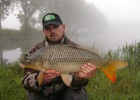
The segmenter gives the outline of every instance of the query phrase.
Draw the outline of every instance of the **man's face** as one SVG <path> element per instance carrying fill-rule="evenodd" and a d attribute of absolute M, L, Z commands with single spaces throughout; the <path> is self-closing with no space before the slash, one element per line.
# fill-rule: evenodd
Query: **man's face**
<path fill-rule="evenodd" d="M 62 37 L 64 33 L 65 27 L 65 25 L 63 24 L 58 26 L 56 25 L 47 25 L 43 30 L 45 37 L 46 35 L 48 39 L 53 42 L 58 42 Z"/>

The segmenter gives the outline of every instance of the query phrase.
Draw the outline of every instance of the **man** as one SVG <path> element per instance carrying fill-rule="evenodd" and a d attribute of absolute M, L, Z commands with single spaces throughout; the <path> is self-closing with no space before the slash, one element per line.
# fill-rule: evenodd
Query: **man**
<path fill-rule="evenodd" d="M 46 70 L 44 73 L 43 83 L 42 83 L 40 87 L 38 84 L 38 73 L 40 72 L 33 70 L 29 69 L 25 69 L 25 75 L 23 79 L 23 84 L 26 90 L 28 90 L 28 94 L 29 100 L 88 100 L 88 97 L 86 92 L 84 88 L 87 84 L 88 83 L 88 79 L 92 77 L 95 73 L 96 72 L 96 68 L 95 66 L 90 64 L 91 63 L 88 63 L 81 66 L 81 71 L 79 72 L 73 73 L 73 78 L 70 87 L 66 86 L 63 82 L 60 76 L 60 73 L 55 70 L 51 69 Z M 42 20 L 43 26 L 43 32 L 45 36 L 45 38 L 42 42 L 38 44 L 27 52 L 27 56 L 33 53 L 39 49 L 40 48 L 49 45 L 61 44 L 66 45 L 66 44 L 77 45 L 71 41 L 66 37 L 64 33 L 65 29 L 65 25 L 62 22 L 61 18 L 57 14 L 53 13 L 49 13 L 45 15 Z"/>

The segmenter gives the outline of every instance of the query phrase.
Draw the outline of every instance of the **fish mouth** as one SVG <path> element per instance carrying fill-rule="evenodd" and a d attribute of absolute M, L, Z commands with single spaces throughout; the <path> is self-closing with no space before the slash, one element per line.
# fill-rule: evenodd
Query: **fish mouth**
<path fill-rule="evenodd" d="M 25 66 L 26 65 L 22 63 L 24 62 L 20 61 L 18 62 L 21 67 L 24 68 Z"/>
<path fill-rule="evenodd" d="M 29 65 L 30 65 L 30 64 L 29 60 L 19 60 L 19 62 L 18 62 L 21 67 L 24 68 Z"/>

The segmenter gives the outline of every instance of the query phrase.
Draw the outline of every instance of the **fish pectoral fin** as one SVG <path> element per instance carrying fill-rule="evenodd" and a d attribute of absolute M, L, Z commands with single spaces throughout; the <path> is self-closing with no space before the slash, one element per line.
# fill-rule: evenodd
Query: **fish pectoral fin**
<path fill-rule="evenodd" d="M 39 73 L 38 77 L 37 78 L 39 86 L 41 86 L 42 82 L 43 83 L 44 71 L 45 70 L 41 70 Z"/>
<path fill-rule="evenodd" d="M 70 85 L 72 81 L 73 76 L 70 74 L 62 74 L 61 77 L 64 83 L 68 86 L 70 86 Z"/>

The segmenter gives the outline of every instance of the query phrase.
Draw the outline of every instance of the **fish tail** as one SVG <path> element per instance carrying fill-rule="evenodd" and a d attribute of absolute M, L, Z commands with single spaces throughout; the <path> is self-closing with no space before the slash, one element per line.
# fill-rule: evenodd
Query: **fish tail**
<path fill-rule="evenodd" d="M 108 62 L 105 66 L 101 68 L 101 70 L 112 83 L 116 83 L 117 78 L 115 77 L 117 77 L 116 72 L 117 69 L 121 69 L 127 66 L 128 64 L 129 63 L 119 60 L 112 60 Z"/>

